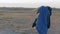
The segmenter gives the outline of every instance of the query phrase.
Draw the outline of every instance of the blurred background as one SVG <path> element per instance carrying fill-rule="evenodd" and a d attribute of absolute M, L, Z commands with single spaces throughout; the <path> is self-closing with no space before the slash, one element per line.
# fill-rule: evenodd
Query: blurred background
<path fill-rule="evenodd" d="M 34 21 L 37 15 L 36 13 L 38 8 L 9 8 L 3 7 L 1 8 L 0 9 L 0 34 L 38 34 L 38 33 L 35 28 L 32 28 L 32 24 Z M 52 12 L 51 21 L 51 26 L 48 32 L 48 34 L 60 34 L 60 9 L 53 8 Z"/>
<path fill-rule="evenodd" d="M 35 28 L 32 28 L 32 25 L 34 21 L 37 16 L 36 11 L 37 13 L 38 8 L 43 5 L 44 6 L 50 6 L 52 9 L 51 24 L 51 26 L 49 30 L 48 29 L 48 34 L 60 34 L 60 3 L 59 5 L 60 1 L 59 3 L 60 0 L 44 0 L 46 1 L 42 0 L 0 0 L 0 34 L 38 34 L 38 33 Z"/>

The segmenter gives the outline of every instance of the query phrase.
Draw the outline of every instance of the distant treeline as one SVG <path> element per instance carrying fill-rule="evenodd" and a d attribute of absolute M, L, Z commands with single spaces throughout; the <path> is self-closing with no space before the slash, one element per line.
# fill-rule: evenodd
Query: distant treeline
<path fill-rule="evenodd" d="M 17 13 L 22 12 L 20 13 L 27 12 L 34 12 L 34 9 L 39 9 L 37 8 L 29 8 L 17 7 L 10 7 L 12 8 L 8 7 L 0 7 L 0 12 L 19 12 Z M 60 12 L 60 9 L 54 8 L 52 8 L 53 12 Z"/>

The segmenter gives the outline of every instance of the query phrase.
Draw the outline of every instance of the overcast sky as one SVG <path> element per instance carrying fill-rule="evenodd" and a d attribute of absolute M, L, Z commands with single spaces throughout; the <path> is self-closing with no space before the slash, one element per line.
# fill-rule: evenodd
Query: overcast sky
<path fill-rule="evenodd" d="M 0 7 L 22 7 L 33 8 L 37 8 L 43 5 L 46 6 L 51 6 L 53 9 L 53 7 L 58 8 L 60 8 L 60 0 L 0 0 Z"/>

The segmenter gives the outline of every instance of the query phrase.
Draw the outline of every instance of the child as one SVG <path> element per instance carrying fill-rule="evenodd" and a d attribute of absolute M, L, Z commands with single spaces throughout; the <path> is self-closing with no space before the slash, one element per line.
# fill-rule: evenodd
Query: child
<path fill-rule="evenodd" d="M 39 34 L 47 34 L 48 28 L 50 28 L 50 22 L 51 10 L 52 10 L 49 6 L 45 7 L 46 6 L 41 6 L 40 8 L 39 6 L 38 13 L 39 13 L 38 17 L 34 22 L 32 27 L 36 26 L 36 28 Z M 37 20 L 37 24 L 36 22 Z"/>

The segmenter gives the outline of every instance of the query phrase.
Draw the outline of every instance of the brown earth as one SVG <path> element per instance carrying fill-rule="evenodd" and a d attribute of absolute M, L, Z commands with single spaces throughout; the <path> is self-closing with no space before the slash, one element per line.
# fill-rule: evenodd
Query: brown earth
<path fill-rule="evenodd" d="M 0 12 L 0 34 L 9 34 L 10 33 L 10 34 L 38 34 L 37 31 L 34 28 L 31 27 L 34 20 L 36 17 L 35 11 L 32 9 L 31 10 L 28 10 L 26 9 L 26 10 L 24 10 L 23 12 L 19 10 L 19 11 L 18 10 L 16 11 L 14 10 L 15 12 L 13 12 L 12 11 L 10 12 L 10 10 L 7 11 L 7 12 Z M 60 10 L 57 10 L 57 9 L 53 9 L 53 11 L 52 11 L 52 16 L 51 16 L 51 28 L 49 29 L 48 34 L 60 34 L 60 12 L 59 12 Z M 8 11 L 9 11 L 9 12 Z M 18 11 L 18 12 L 17 11 Z M 31 11 L 31 12 L 30 11 Z M 11 32 L 12 31 L 12 32 Z"/>

